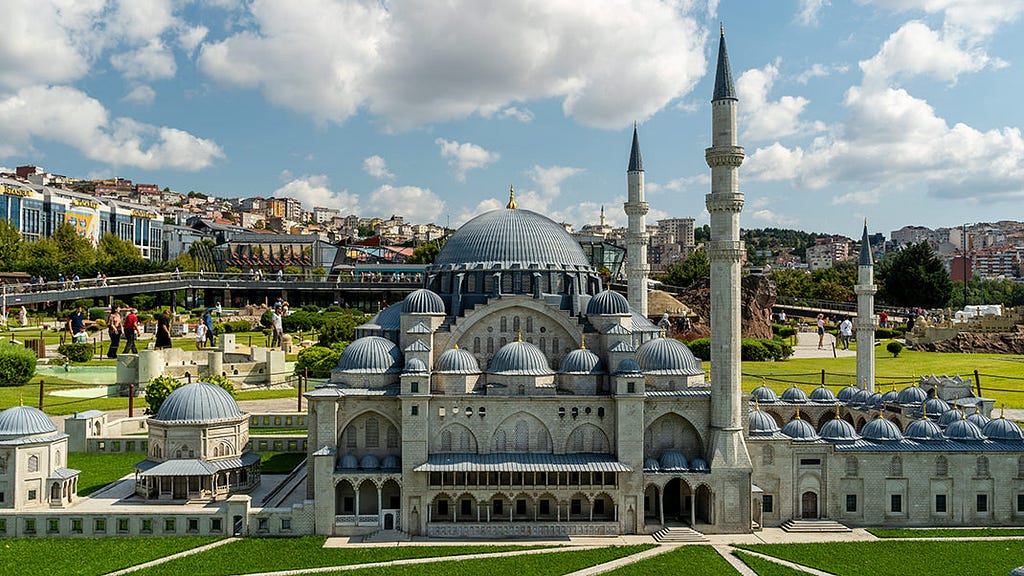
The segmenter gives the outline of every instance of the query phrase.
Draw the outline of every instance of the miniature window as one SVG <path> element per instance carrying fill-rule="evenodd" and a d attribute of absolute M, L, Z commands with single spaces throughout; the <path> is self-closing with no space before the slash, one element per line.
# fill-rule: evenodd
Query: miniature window
<path fill-rule="evenodd" d="M 141 532 L 145 534 L 149 534 L 153 532 L 152 525 L 152 519 L 143 519 L 142 521 Z"/>
<path fill-rule="evenodd" d="M 410 385 L 410 392 L 415 394 L 419 392 L 419 383 L 417 382 L 412 382 Z"/>
<path fill-rule="evenodd" d="M 172 518 L 165 519 L 164 530 L 165 532 L 172 533 L 175 531 L 175 520 L 176 519 Z"/>
<path fill-rule="evenodd" d="M 978 494 L 976 500 L 976 504 L 977 512 L 982 513 L 988 513 L 988 503 L 987 494 Z"/>
<path fill-rule="evenodd" d="M 94 533 L 106 533 L 106 518 L 98 518 L 94 520 L 94 530 L 93 528 Z"/>
<path fill-rule="evenodd" d="M 37 498 L 37 491 L 34 489 L 28 491 L 28 500 L 36 500 Z"/>
<path fill-rule="evenodd" d="M 947 513 L 947 499 L 945 494 L 936 494 L 935 497 L 935 509 L 936 513 Z"/>
<path fill-rule="evenodd" d="M 199 520 L 195 518 L 189 518 L 188 520 L 187 531 L 190 533 L 197 533 L 199 529 Z"/>
<path fill-rule="evenodd" d="M 6 529 L 6 519 L 0 518 L 0 534 L 6 534 L 7 530 Z"/>
<path fill-rule="evenodd" d="M 268 519 L 266 518 L 259 518 L 258 521 L 258 530 L 263 531 L 269 530 L 268 529 Z"/>
<path fill-rule="evenodd" d="M 412 416 L 417 416 L 419 411 L 418 409 L 418 405 L 412 405 L 411 408 L 411 412 L 410 412 Z"/>
<path fill-rule="evenodd" d="M 33 534 L 36 532 L 36 528 L 35 519 L 29 518 L 25 520 L 25 527 L 24 532 L 27 534 Z"/>
<path fill-rule="evenodd" d="M 847 494 L 846 497 L 846 512 L 857 512 L 857 494 Z"/>
<path fill-rule="evenodd" d="M 291 519 L 289 518 L 282 518 L 281 521 L 281 530 L 286 531 L 292 530 L 291 529 Z"/>
<path fill-rule="evenodd" d="M 125 518 L 117 519 L 117 532 L 122 533 L 127 533 L 129 530 L 129 520 Z"/>
<path fill-rule="evenodd" d="M 766 494 L 762 496 L 762 509 L 763 513 L 773 513 L 773 495 Z"/>
<path fill-rule="evenodd" d="M 1024 494 L 1018 494 L 1017 497 L 1017 512 L 1020 513 L 1024 513 Z"/>
<path fill-rule="evenodd" d="M 890 496 L 890 512 L 895 513 L 902 513 L 902 495 L 898 494 L 894 494 Z"/>
<path fill-rule="evenodd" d="M 222 529 L 222 522 L 220 518 L 212 518 L 210 524 L 210 532 L 220 532 Z"/>
<path fill-rule="evenodd" d="M 54 534 L 59 532 L 59 519 L 48 519 L 47 524 L 47 533 Z"/>

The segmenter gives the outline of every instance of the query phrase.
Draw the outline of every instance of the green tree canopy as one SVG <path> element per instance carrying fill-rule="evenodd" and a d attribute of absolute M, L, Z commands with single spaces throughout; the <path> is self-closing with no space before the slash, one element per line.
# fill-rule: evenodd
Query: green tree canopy
<path fill-rule="evenodd" d="M 884 258 L 878 272 L 881 299 L 892 305 L 903 306 L 917 306 L 927 308 L 943 308 L 949 303 L 952 292 L 952 286 L 949 276 L 942 263 L 927 242 L 910 245 L 902 250 Z"/>
<path fill-rule="evenodd" d="M 803 269 L 785 268 L 773 270 L 768 277 L 776 284 L 778 297 L 791 298 L 808 298 L 813 297 L 813 284 L 810 273 Z"/>
<path fill-rule="evenodd" d="M 14 270 L 21 255 L 22 240 L 19 232 L 11 221 L 7 219 L 0 219 L 0 271 L 7 271 Z"/>
<path fill-rule="evenodd" d="M 685 259 L 669 267 L 664 276 L 664 282 L 673 286 L 685 287 L 689 286 L 696 281 L 710 276 L 710 265 L 708 257 L 706 253 L 703 249 L 698 249 Z"/>
<path fill-rule="evenodd" d="M 60 223 L 51 237 L 57 248 L 61 271 L 67 276 L 77 274 L 84 277 L 94 274 L 97 256 L 97 252 L 90 241 L 79 235 L 75 228 L 66 223 Z"/>
<path fill-rule="evenodd" d="M 55 280 L 60 270 L 60 254 L 57 245 L 51 238 L 45 237 L 29 242 L 23 242 L 21 246 L 19 268 L 33 276 L 40 276 L 50 281 Z"/>
<path fill-rule="evenodd" d="M 421 245 L 415 249 L 407 261 L 407 263 L 414 264 L 433 264 L 443 245 L 443 241 L 439 240 L 438 241 L 428 242 Z"/>
<path fill-rule="evenodd" d="M 149 273 L 152 269 L 151 263 L 143 258 L 139 249 L 131 242 L 119 238 L 110 232 L 101 237 L 97 250 L 97 262 L 101 271 L 110 276 L 123 276 Z"/>

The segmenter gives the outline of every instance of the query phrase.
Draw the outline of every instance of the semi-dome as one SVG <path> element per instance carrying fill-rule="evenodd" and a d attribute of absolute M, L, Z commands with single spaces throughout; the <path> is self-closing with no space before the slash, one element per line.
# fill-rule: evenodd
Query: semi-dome
<path fill-rule="evenodd" d="M 664 471 L 679 470 L 687 470 L 689 467 L 686 457 L 678 450 L 668 450 L 661 454 L 659 461 L 660 469 Z"/>
<path fill-rule="evenodd" d="M 778 401 L 778 396 L 772 389 L 766 386 L 762 385 L 751 391 L 752 399 L 756 399 L 760 403 L 773 403 Z"/>
<path fill-rule="evenodd" d="M 813 390 L 810 395 L 810 401 L 818 403 L 834 404 L 837 399 L 834 393 L 828 388 L 822 386 Z"/>
<path fill-rule="evenodd" d="M 359 466 L 362 469 L 376 469 L 380 468 L 380 462 L 377 456 L 371 454 L 367 454 L 360 459 Z"/>
<path fill-rule="evenodd" d="M 948 425 L 945 430 L 945 436 L 951 440 L 964 441 L 983 441 L 986 437 L 979 428 L 971 422 L 963 418 L 963 419 L 955 421 Z"/>
<path fill-rule="evenodd" d="M 582 348 L 572 351 L 563 358 L 560 367 L 559 372 L 569 374 L 599 374 L 604 373 L 604 367 L 600 358 L 595 354 L 589 350 Z"/>
<path fill-rule="evenodd" d="M 353 341 L 345 348 L 338 361 L 337 369 L 345 372 L 375 374 L 394 373 L 402 372 L 402 353 L 395 343 L 385 338 L 378 336 L 367 336 Z"/>
<path fill-rule="evenodd" d="M 853 425 L 841 418 L 833 418 L 825 422 L 821 427 L 819 434 L 821 438 L 831 441 L 852 441 L 857 440 L 858 436 Z"/>
<path fill-rule="evenodd" d="M 750 411 L 748 415 L 748 430 L 751 435 L 760 435 L 771 434 L 779 431 L 779 428 L 774 418 L 765 412 L 758 409 Z"/>
<path fill-rule="evenodd" d="M 233 419 L 244 417 L 233 397 L 224 389 L 217 385 L 201 382 L 181 386 L 170 393 L 161 405 L 154 419 L 159 421 L 170 422 L 210 422 Z"/>
<path fill-rule="evenodd" d="M 1024 441 L 1024 434 L 1018 424 L 1004 417 L 992 419 L 986 423 L 982 429 L 982 433 L 988 438 L 992 440 L 1013 441 Z"/>
<path fill-rule="evenodd" d="M 605 315 L 632 314 L 627 299 L 617 292 L 610 290 L 604 290 L 591 298 L 587 306 L 587 315 Z"/>
<path fill-rule="evenodd" d="M 896 402 L 904 405 L 921 403 L 927 400 L 928 396 L 925 390 L 917 386 L 908 386 L 899 392 Z"/>
<path fill-rule="evenodd" d="M 626 358 L 620 361 L 616 369 L 616 375 L 642 375 L 640 366 L 633 358 Z"/>
<path fill-rule="evenodd" d="M 644 373 L 660 374 L 703 375 L 701 363 L 683 343 L 673 338 L 662 337 L 649 340 L 641 345 L 637 350 L 636 355 L 637 362 Z"/>
<path fill-rule="evenodd" d="M 38 409 L 30 406 L 14 406 L 0 412 L 0 438 L 8 438 L 58 432 L 57 427 L 47 415 Z"/>
<path fill-rule="evenodd" d="M 421 360 L 417 358 L 413 358 L 406 361 L 403 372 L 410 374 L 424 374 L 428 372 L 426 364 Z"/>
<path fill-rule="evenodd" d="M 795 386 L 786 389 L 781 396 L 782 402 L 797 403 L 806 403 L 808 400 L 807 394 L 801 389 Z"/>
<path fill-rule="evenodd" d="M 650 457 L 644 460 L 644 470 L 649 471 L 656 472 L 660 470 L 660 465 L 657 459 Z"/>
<path fill-rule="evenodd" d="M 849 401 L 852 396 L 858 389 L 852 386 L 846 386 L 839 390 L 837 394 L 837 398 L 839 401 L 844 403 Z"/>
<path fill-rule="evenodd" d="M 911 422 L 905 429 L 904 436 L 911 439 L 922 441 L 935 440 L 939 440 L 943 437 L 941 427 L 935 422 L 928 418 L 921 418 Z"/>
<path fill-rule="evenodd" d="M 452 348 L 439 355 L 435 361 L 435 371 L 440 373 L 453 374 L 477 374 L 481 373 L 477 360 L 471 353 L 463 349 L 457 348 Z"/>
<path fill-rule="evenodd" d="M 792 439 L 803 441 L 809 441 L 818 439 L 818 435 L 813 426 L 808 422 L 799 418 L 798 414 L 793 420 L 791 420 L 784 425 L 781 432 Z"/>
<path fill-rule="evenodd" d="M 523 341 L 514 341 L 507 344 L 497 351 L 493 357 L 487 372 L 491 374 L 520 375 L 545 375 L 553 373 L 543 352 L 531 343 Z"/>
<path fill-rule="evenodd" d="M 399 457 L 393 454 L 385 456 L 381 463 L 381 468 L 387 470 L 400 469 L 400 461 Z"/>
<path fill-rule="evenodd" d="M 504 208 L 483 213 L 468 221 L 451 236 L 440 251 L 431 270 L 493 268 L 552 269 L 595 270 L 585 255 L 580 245 L 561 225 L 542 215 L 529 210 L 514 208 Z"/>
<path fill-rule="evenodd" d="M 864 439 L 883 442 L 901 440 L 903 435 L 896 424 L 880 416 L 864 424 L 861 430 L 861 435 Z"/>
<path fill-rule="evenodd" d="M 402 303 L 402 312 L 408 314 L 445 314 L 445 306 L 443 301 L 439 295 L 428 289 L 422 288 L 414 291 L 405 297 Z"/>
<path fill-rule="evenodd" d="M 952 408 L 941 414 L 938 420 L 938 424 L 942 427 L 946 427 L 950 424 L 963 418 L 965 416 L 961 408 Z"/>
<path fill-rule="evenodd" d="M 694 472 L 709 472 L 709 467 L 707 463 L 703 458 L 698 457 L 690 460 L 690 470 Z"/>
<path fill-rule="evenodd" d="M 341 459 L 340 468 L 343 469 L 350 470 L 358 468 L 358 460 L 355 455 L 351 454 L 344 454 Z"/>

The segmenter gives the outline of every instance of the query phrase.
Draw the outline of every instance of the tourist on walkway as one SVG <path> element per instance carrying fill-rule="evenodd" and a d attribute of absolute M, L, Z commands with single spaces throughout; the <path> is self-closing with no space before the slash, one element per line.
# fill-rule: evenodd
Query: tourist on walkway
<path fill-rule="evenodd" d="M 879 313 L 879 328 L 888 328 L 888 314 L 884 310 Z"/>
<path fill-rule="evenodd" d="M 817 332 L 819 337 L 818 348 L 820 350 L 824 350 L 825 320 L 823 314 L 819 314 L 817 318 Z"/>
<path fill-rule="evenodd" d="M 203 316 L 202 321 L 206 328 L 204 333 L 205 337 L 205 341 L 209 343 L 210 347 L 216 347 L 216 342 L 213 327 L 212 308 L 207 308 Z"/>
<path fill-rule="evenodd" d="M 839 325 L 841 344 L 844 350 L 849 350 L 849 346 L 852 335 L 853 327 L 851 320 L 849 318 L 845 318 Z"/>
<path fill-rule="evenodd" d="M 123 324 L 119 306 L 115 306 L 110 313 L 107 320 L 107 326 L 110 342 L 107 353 L 107 358 L 116 359 L 121 337 L 123 333 Z"/>
<path fill-rule="evenodd" d="M 197 322 L 195 333 L 195 342 L 197 350 L 203 350 L 206 338 L 207 330 L 206 324 L 203 321 Z"/>
<path fill-rule="evenodd" d="M 275 307 L 272 317 L 272 334 L 271 347 L 280 346 L 282 342 L 283 330 L 282 310 L 281 307 Z"/>
<path fill-rule="evenodd" d="M 160 349 L 170 348 L 172 345 L 170 328 L 171 320 L 171 314 L 169 309 L 165 309 L 163 313 L 158 316 L 157 323 L 157 331 L 156 335 L 155 348 Z"/>
<path fill-rule="evenodd" d="M 136 339 L 138 335 L 138 318 L 134 309 L 129 309 L 123 323 L 123 332 L 125 340 L 125 345 L 122 353 L 128 353 L 137 354 L 136 343 Z"/>

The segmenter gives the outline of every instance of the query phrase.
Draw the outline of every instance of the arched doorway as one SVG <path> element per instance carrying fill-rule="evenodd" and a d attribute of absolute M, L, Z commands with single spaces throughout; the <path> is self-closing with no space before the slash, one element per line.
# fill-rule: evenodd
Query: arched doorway
<path fill-rule="evenodd" d="M 644 520 L 646 524 L 661 524 L 661 509 L 659 508 L 661 499 L 661 492 L 657 486 L 652 484 L 647 486 L 645 490 L 644 503 Z"/>
<path fill-rule="evenodd" d="M 713 509 L 712 500 L 712 493 L 710 489 L 707 485 L 702 485 L 697 488 L 695 495 L 695 517 L 697 522 L 711 524 L 713 523 L 712 513 Z"/>
<path fill-rule="evenodd" d="M 693 493 L 688 483 L 679 478 L 674 478 L 665 485 L 662 497 L 663 516 L 666 523 L 675 522 L 680 522 L 691 524 L 693 520 Z"/>
<path fill-rule="evenodd" d="M 351 483 L 347 480 L 343 480 L 336 485 L 335 492 L 335 515 L 352 515 L 356 514 L 355 503 L 355 491 Z"/>
<path fill-rule="evenodd" d="M 384 530 L 391 530 L 395 528 L 394 514 L 390 513 L 386 513 L 384 517 L 383 526 Z"/>
<path fill-rule="evenodd" d="M 818 496 L 816 492 L 812 491 L 805 491 L 801 497 L 801 518 L 806 519 L 818 519 Z"/>

